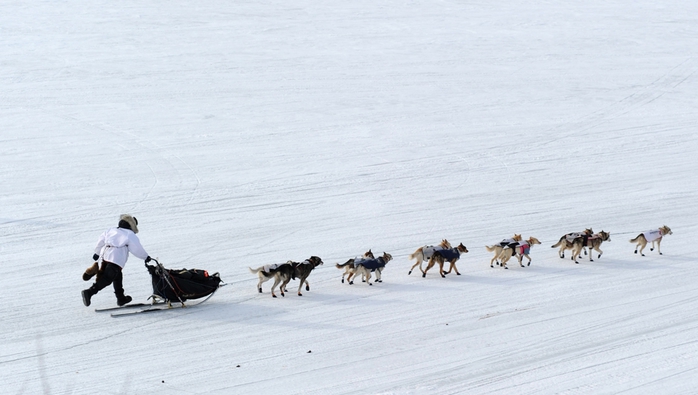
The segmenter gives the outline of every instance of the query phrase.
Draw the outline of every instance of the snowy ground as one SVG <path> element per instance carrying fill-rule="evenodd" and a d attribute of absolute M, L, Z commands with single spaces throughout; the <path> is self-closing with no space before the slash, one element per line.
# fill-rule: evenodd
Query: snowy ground
<path fill-rule="evenodd" d="M 684 1 L 486 2 L 432 1 L 271 1 L 263 2 L 5 2 L 0 5 L 0 298 L 0 381 L 7 394 L 657 394 L 698 392 L 698 291 L 695 247 L 698 171 L 698 3 Z M 118 319 L 82 306 L 80 291 L 90 285 L 81 281 L 99 234 L 124 212 L 137 216 L 145 249 L 170 268 L 195 267 L 219 273 L 229 285 L 200 307 Z M 246 268 L 310 257 L 320 255 L 325 263 L 310 276 L 311 291 L 276 299 L 255 291 L 256 279 Z M 407 275 L 411 251 L 446 238 L 471 250 L 458 263 L 462 276 Z M 549 248 L 562 234 L 587 228 L 612 232 L 601 259 L 576 265 Z M 394 255 L 379 285 L 341 284 L 336 264 L 370 249 Z M 517 232 L 540 239 L 530 267 L 491 268 L 485 247 Z M 664 255 L 635 256 L 629 238 L 665 223 L 675 231 L 662 244 Z M 124 271 L 126 292 L 141 301 L 150 296 L 150 279 L 141 261 L 132 257 Z M 114 305 L 113 293 L 108 288 L 93 298 L 94 308 Z"/>

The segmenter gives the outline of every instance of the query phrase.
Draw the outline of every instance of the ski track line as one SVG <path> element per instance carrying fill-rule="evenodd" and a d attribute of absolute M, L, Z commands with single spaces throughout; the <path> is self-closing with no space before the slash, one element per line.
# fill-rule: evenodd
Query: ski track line
<path fill-rule="evenodd" d="M 573 130 L 559 137 L 550 139 L 541 145 L 547 145 L 593 129 L 613 119 L 652 102 L 666 94 L 657 90 L 667 86 L 675 88 L 687 80 L 696 73 L 697 69 L 693 66 L 693 58 L 688 58 L 671 69 L 647 85 L 642 87 L 639 91 L 634 92 L 619 100 L 609 107 L 595 111 L 581 118 L 577 121 L 569 122 L 573 125 L 578 124 L 583 124 L 572 128 Z M 672 73 L 675 71 L 679 72 L 677 76 Z M 557 127 L 549 130 L 554 131 Z"/>

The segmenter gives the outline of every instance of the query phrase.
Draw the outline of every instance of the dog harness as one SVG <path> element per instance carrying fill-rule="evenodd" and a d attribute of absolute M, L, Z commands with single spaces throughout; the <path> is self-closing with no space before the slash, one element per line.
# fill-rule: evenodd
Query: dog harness
<path fill-rule="evenodd" d="M 528 255 L 530 252 L 530 246 L 527 241 L 522 241 L 520 245 L 518 247 L 518 253 L 521 255 Z"/>
<path fill-rule="evenodd" d="M 441 255 L 444 259 L 449 261 L 460 258 L 460 252 L 456 249 L 458 248 L 452 248 L 450 249 L 442 249 L 438 251 L 439 255 Z"/>
<path fill-rule="evenodd" d="M 372 271 L 373 271 L 380 268 L 385 266 L 387 264 L 386 263 L 383 257 L 377 257 L 379 258 L 369 259 L 364 258 L 362 261 L 357 264 L 355 260 L 355 267 L 359 264 Z"/>
<path fill-rule="evenodd" d="M 656 230 L 647 231 L 643 233 L 644 236 L 647 241 L 647 242 L 651 242 L 656 241 L 662 238 L 663 236 L 660 229 L 656 229 Z"/>
<path fill-rule="evenodd" d="M 422 249 L 424 260 L 427 260 L 431 258 L 436 251 L 441 251 L 445 250 L 444 247 L 440 246 L 423 246 Z"/>

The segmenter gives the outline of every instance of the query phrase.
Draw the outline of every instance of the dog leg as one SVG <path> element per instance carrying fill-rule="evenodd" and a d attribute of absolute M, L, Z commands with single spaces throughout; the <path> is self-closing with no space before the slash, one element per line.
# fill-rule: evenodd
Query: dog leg
<path fill-rule="evenodd" d="M 275 290 L 277 286 L 280 282 L 280 278 L 277 276 L 275 276 L 275 281 L 273 285 L 272 284 L 271 293 L 272 297 L 275 298 L 277 297 L 275 293 Z M 283 292 L 281 289 L 281 293 L 283 297 Z"/>
<path fill-rule="evenodd" d="M 422 276 L 423 278 L 426 277 L 428 270 L 432 268 L 436 262 L 435 263 L 433 255 L 431 259 L 430 257 L 427 267 L 421 272 L 423 273 Z M 420 268 L 421 270 L 421 267 Z"/>
<path fill-rule="evenodd" d="M 421 263 L 422 262 L 418 262 L 416 263 L 412 266 L 408 272 L 408 275 L 412 275 L 411 274 L 415 267 Z M 421 270 L 421 265 L 420 268 Z"/>
<path fill-rule="evenodd" d="M 288 278 L 286 278 L 284 282 L 282 284 L 280 288 L 282 296 L 285 296 L 285 292 L 287 292 L 287 286 L 291 279 L 290 277 Z"/>
<path fill-rule="evenodd" d="M 496 260 L 496 262 L 499 267 L 500 263 L 497 260 L 498 254 L 494 254 L 496 255 L 491 259 L 490 266 L 492 268 L 494 267 L 493 264 Z"/>
<path fill-rule="evenodd" d="M 442 278 L 445 278 L 446 274 L 443 269 L 443 266 L 445 262 L 442 260 L 440 260 L 438 261 L 439 265 L 439 272 Z"/>
<path fill-rule="evenodd" d="M 456 266 L 456 261 L 452 261 L 451 263 L 450 261 L 450 266 L 448 271 L 449 275 L 453 269 L 457 275 L 461 275 L 458 270 Z"/>

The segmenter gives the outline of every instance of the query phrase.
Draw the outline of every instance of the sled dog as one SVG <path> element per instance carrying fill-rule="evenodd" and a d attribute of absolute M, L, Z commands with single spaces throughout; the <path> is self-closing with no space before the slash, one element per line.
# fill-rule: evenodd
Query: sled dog
<path fill-rule="evenodd" d="M 279 284 L 280 280 L 279 279 L 279 273 L 284 270 L 279 268 L 285 265 L 287 270 L 292 268 L 291 263 L 293 262 L 289 261 L 281 264 L 272 264 L 261 266 L 255 269 L 249 268 L 250 272 L 257 275 L 259 279 L 257 286 L 258 292 L 262 294 L 262 284 L 265 282 L 275 278 L 276 280 L 272 288 L 272 296 L 275 297 L 274 291 L 275 287 Z"/>
<path fill-rule="evenodd" d="M 342 275 L 341 282 L 344 283 L 346 274 L 348 275 L 350 280 L 352 276 L 353 277 L 356 272 L 356 263 L 364 259 L 371 259 L 375 258 L 371 250 L 366 251 L 361 257 L 352 258 L 341 264 L 337 263 L 335 266 L 339 269 L 343 269 L 344 271 Z"/>
<path fill-rule="evenodd" d="M 283 297 L 287 285 L 291 279 L 299 278 L 300 282 L 297 294 L 302 297 L 301 289 L 305 283 L 306 292 L 310 290 L 309 282 L 306 280 L 315 267 L 323 264 L 323 261 L 318 256 L 311 256 L 311 257 L 302 262 L 292 262 L 291 265 L 293 269 L 292 273 L 282 273 L 280 277 L 283 279 L 280 289 Z"/>
<path fill-rule="evenodd" d="M 521 241 L 517 245 L 513 246 L 507 246 L 503 247 L 499 257 L 500 263 L 503 268 L 508 269 L 507 264 L 511 257 L 516 256 L 519 263 L 521 267 L 525 267 L 522 263 L 523 258 L 525 257 L 529 260 L 527 266 L 530 266 L 531 260 L 529 253 L 531 247 L 536 244 L 541 245 L 540 241 L 536 238 L 531 236 L 529 239 Z"/>
<path fill-rule="evenodd" d="M 606 241 L 610 242 L 610 232 L 606 232 L 602 231 L 592 235 L 587 238 L 581 237 L 577 238 L 571 243 L 572 259 L 575 263 L 579 263 L 577 260 L 584 248 L 589 248 L 589 260 L 593 263 L 593 252 L 595 249 L 598 253 L 598 258 L 600 258 L 603 252 L 600 248 L 601 244 Z"/>
<path fill-rule="evenodd" d="M 392 256 L 384 251 L 383 255 L 376 258 L 363 259 L 356 263 L 356 270 L 354 274 L 355 279 L 359 272 L 362 277 L 369 285 L 373 285 L 370 280 L 372 271 L 376 273 L 376 278 L 375 282 L 382 282 L 381 277 L 382 271 L 388 262 L 392 260 Z M 348 280 L 350 284 L 354 284 L 350 274 Z"/>
<path fill-rule="evenodd" d="M 659 254 L 662 255 L 660 248 L 662 238 L 666 235 L 672 235 L 673 233 L 670 228 L 665 225 L 659 228 L 649 231 L 644 232 L 640 234 L 636 237 L 630 240 L 631 243 L 636 243 L 636 247 L 634 253 L 637 254 L 639 248 L 640 255 L 644 257 L 643 250 L 650 241 L 653 244 L 649 251 L 653 251 L 655 243 L 656 242 L 657 249 Z"/>
<path fill-rule="evenodd" d="M 456 248 L 441 249 L 434 251 L 430 259 L 426 268 L 422 273 L 422 277 L 426 277 L 426 272 L 436 264 L 439 264 L 439 274 L 444 278 L 446 274 L 450 274 L 452 270 L 455 270 L 456 274 L 460 275 L 455 264 L 460 258 L 461 254 L 468 253 L 467 247 L 460 243 Z M 443 267 L 445 262 L 451 263 L 448 272 L 444 272 Z"/>
<path fill-rule="evenodd" d="M 555 248 L 560 247 L 558 254 L 560 258 L 564 258 L 565 255 L 564 252 L 569 249 L 572 250 L 572 243 L 575 239 L 580 238 L 587 238 L 592 236 L 594 231 L 590 228 L 583 231 L 584 232 L 579 232 L 569 233 L 561 237 L 558 242 L 550 248 Z"/>
<path fill-rule="evenodd" d="M 410 260 L 417 259 L 417 262 L 409 269 L 408 275 L 411 274 L 415 267 L 419 265 L 421 273 L 425 273 L 422 269 L 422 262 L 427 261 L 432 257 L 434 251 L 442 249 L 448 249 L 452 248 L 450 243 L 444 238 L 439 245 L 435 246 L 431 245 L 420 247 L 413 253 L 409 257 Z"/>
<path fill-rule="evenodd" d="M 497 244 L 490 246 L 485 246 L 488 252 L 494 252 L 494 255 L 490 262 L 490 266 L 493 267 L 494 263 L 500 264 L 499 257 L 506 246 L 515 247 L 522 239 L 521 234 L 516 234 L 511 238 L 507 239 L 503 239 L 502 241 Z M 507 251 L 510 253 L 511 255 L 511 251 Z"/>
<path fill-rule="evenodd" d="M 285 297 L 286 287 L 291 279 L 299 278 L 301 281 L 298 291 L 298 295 L 302 297 L 301 290 L 304 283 L 306 284 L 306 290 L 310 290 L 307 278 L 312 270 L 317 266 L 323 264 L 322 260 L 316 256 L 311 256 L 310 258 L 302 262 L 289 261 L 283 264 L 278 264 L 268 265 L 255 269 L 250 268 L 251 273 L 255 273 L 259 276 L 258 291 L 262 292 L 261 284 L 273 278 L 275 279 L 271 289 L 272 297 L 276 298 L 275 290 L 278 285 L 281 284 L 279 288 L 281 295 Z"/>

